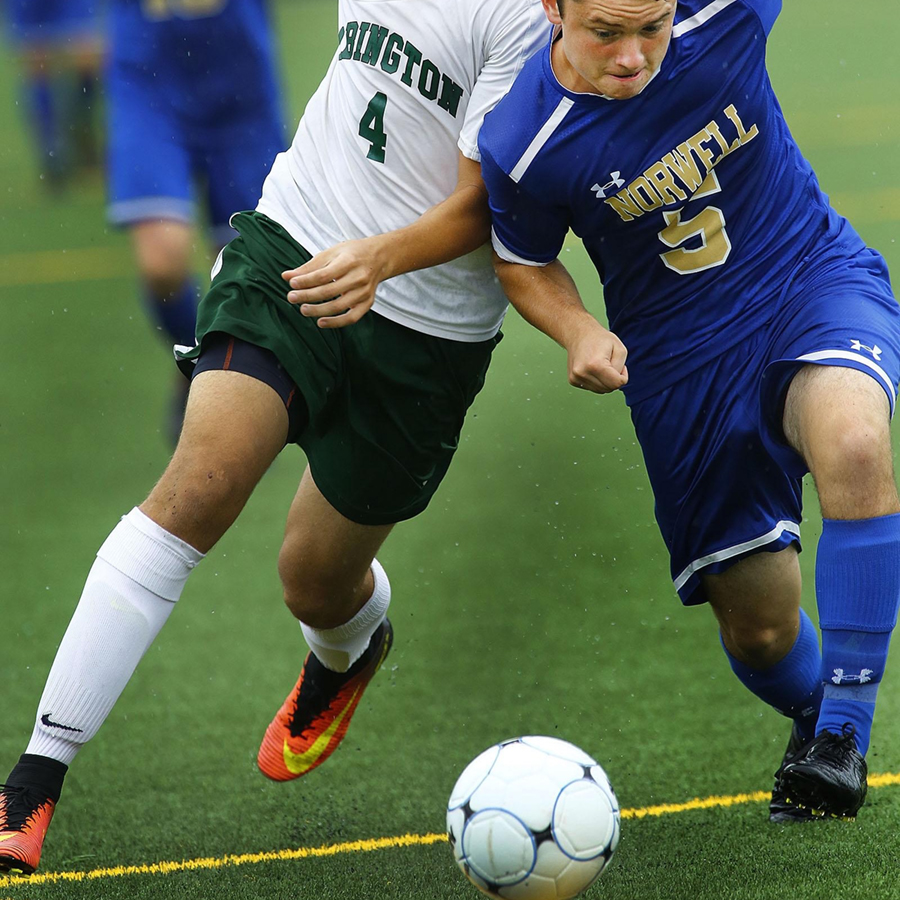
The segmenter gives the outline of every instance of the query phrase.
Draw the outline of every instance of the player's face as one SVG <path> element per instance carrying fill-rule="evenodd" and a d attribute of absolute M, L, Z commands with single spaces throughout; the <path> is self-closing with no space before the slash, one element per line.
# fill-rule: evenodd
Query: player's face
<path fill-rule="evenodd" d="M 549 20 L 562 25 L 562 36 L 554 47 L 553 58 L 554 69 L 564 86 L 574 91 L 599 93 L 614 99 L 628 99 L 640 93 L 660 66 L 667 51 L 671 37 L 676 0 L 565 0 L 561 15 L 556 0 L 543 0 Z"/>

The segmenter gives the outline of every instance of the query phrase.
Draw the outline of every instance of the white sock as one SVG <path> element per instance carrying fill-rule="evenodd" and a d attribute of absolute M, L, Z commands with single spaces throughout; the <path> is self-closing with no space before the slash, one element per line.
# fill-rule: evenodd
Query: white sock
<path fill-rule="evenodd" d="M 46 756 L 69 765 L 83 744 L 93 737 L 107 717 L 138 664 L 164 624 L 180 596 L 190 572 L 204 555 L 160 527 L 136 507 L 118 523 L 98 552 L 77 607 L 58 650 L 42 696 L 27 753 Z"/>
<path fill-rule="evenodd" d="M 375 586 L 372 596 L 352 619 L 340 626 L 330 629 L 315 629 L 300 622 L 303 634 L 311 650 L 323 665 L 334 671 L 346 672 L 366 649 L 374 632 L 384 620 L 390 603 L 390 584 L 384 569 L 374 558 L 371 567 L 375 581 Z"/>

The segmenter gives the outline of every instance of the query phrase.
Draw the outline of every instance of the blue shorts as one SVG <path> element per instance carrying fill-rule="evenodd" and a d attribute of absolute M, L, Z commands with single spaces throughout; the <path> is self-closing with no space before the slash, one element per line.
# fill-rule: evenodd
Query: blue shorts
<path fill-rule="evenodd" d="M 10 34 L 14 43 L 21 44 L 54 42 L 59 43 L 75 38 L 94 38 L 100 35 L 103 0 L 6 0 Z"/>
<path fill-rule="evenodd" d="M 167 219 L 191 223 L 196 221 L 198 200 L 202 201 L 218 244 L 223 244 L 235 234 L 227 223 L 233 212 L 256 208 L 263 182 L 277 154 L 285 148 L 286 138 L 277 97 L 264 97 L 253 110 L 228 119 L 218 118 L 201 122 L 177 110 L 175 86 L 163 87 L 159 76 L 138 67 L 115 64 L 109 66 L 106 84 L 108 135 L 109 201 L 108 215 L 112 224 L 125 225 L 150 219 Z"/>
<path fill-rule="evenodd" d="M 885 391 L 893 415 L 900 372 L 900 310 L 892 294 L 884 259 L 869 249 L 852 258 L 818 268 L 811 274 L 800 273 L 787 289 L 771 322 L 761 325 L 752 339 L 735 347 L 672 386 L 632 406 L 631 412 L 655 497 L 657 520 L 670 555 L 671 576 L 683 603 L 694 604 L 706 601 L 700 586 L 700 574 L 721 572 L 746 555 L 800 544 L 803 475 L 809 470 L 804 461 L 786 442 L 781 428 L 785 399 L 792 376 L 806 363 L 854 368 L 871 376 Z"/>

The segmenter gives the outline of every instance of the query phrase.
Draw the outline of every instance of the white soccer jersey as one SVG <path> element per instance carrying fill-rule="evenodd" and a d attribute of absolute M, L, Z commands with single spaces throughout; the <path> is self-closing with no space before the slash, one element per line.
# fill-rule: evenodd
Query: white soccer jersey
<path fill-rule="evenodd" d="M 305 248 L 314 254 L 339 242 L 379 234 L 410 224 L 431 206 L 445 199 L 457 185 L 458 151 L 478 161 L 477 137 L 483 118 L 508 90 L 526 60 L 550 35 L 540 0 L 339 0 L 339 45 L 325 78 L 307 105 L 290 149 L 278 156 L 264 185 L 258 210 L 281 224 Z M 424 333 L 469 342 L 485 340 L 497 333 L 508 305 L 493 272 L 488 245 L 451 263 L 393 278 L 379 285 L 373 309 L 387 318 Z"/>

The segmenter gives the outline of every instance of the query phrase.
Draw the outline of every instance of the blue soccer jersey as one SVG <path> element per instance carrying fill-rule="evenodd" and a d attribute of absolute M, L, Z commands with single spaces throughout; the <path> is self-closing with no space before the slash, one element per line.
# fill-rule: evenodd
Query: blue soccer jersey
<path fill-rule="evenodd" d="M 782 6 L 778 0 L 680 0 L 671 43 L 658 73 L 638 96 L 623 101 L 569 91 L 560 85 L 550 65 L 550 45 L 529 61 L 508 96 L 487 117 L 479 139 L 484 177 L 489 190 L 496 252 L 510 262 L 540 265 L 556 260 L 570 227 L 581 238 L 602 279 L 610 327 L 628 347 L 630 381 L 625 390 L 629 405 L 655 393 L 745 339 L 774 315 L 782 294 L 800 263 L 859 253 L 865 246 L 848 222 L 835 213 L 789 132 L 765 69 L 766 38 Z"/>
<path fill-rule="evenodd" d="M 258 107 L 262 99 L 278 97 L 274 60 L 275 56 L 265 0 L 112 0 L 110 7 L 110 66 L 143 70 L 152 75 L 161 96 L 166 97 L 178 112 L 196 121 L 216 121 L 223 115 L 230 117 Z"/>

